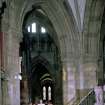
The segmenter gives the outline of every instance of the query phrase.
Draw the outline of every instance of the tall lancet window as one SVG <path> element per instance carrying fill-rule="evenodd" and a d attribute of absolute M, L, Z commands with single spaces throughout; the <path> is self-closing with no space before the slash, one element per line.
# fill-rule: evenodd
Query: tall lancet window
<path fill-rule="evenodd" d="M 42 34 L 46 33 L 46 29 L 43 27 L 41 27 L 41 33 L 44 33 Z"/>
<path fill-rule="evenodd" d="M 51 100 L 51 87 L 49 85 L 48 90 L 48 100 Z"/>
<path fill-rule="evenodd" d="M 43 100 L 46 100 L 46 87 L 44 85 L 43 90 Z"/>
<path fill-rule="evenodd" d="M 32 33 L 36 33 L 36 23 L 32 23 Z"/>
<path fill-rule="evenodd" d="M 31 32 L 31 28 L 32 27 L 28 26 L 28 32 Z"/>

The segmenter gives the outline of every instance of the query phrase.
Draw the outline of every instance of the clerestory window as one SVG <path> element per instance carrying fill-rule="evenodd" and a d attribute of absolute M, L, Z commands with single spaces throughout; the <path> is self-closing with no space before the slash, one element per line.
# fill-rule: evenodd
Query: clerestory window
<path fill-rule="evenodd" d="M 44 33 L 42 34 L 46 33 L 46 29 L 43 27 L 41 27 L 41 33 Z"/>
<path fill-rule="evenodd" d="M 27 27 L 27 31 L 30 33 L 36 33 L 40 32 L 41 34 L 45 34 L 46 32 L 46 28 L 42 26 L 41 26 L 38 24 L 34 22 L 32 24 Z"/>
<path fill-rule="evenodd" d="M 32 33 L 36 33 L 36 23 L 32 23 Z"/>

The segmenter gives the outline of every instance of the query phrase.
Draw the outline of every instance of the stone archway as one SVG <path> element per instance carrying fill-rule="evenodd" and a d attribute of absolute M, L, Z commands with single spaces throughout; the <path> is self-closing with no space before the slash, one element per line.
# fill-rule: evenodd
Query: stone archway
<path fill-rule="evenodd" d="M 53 100 L 54 103 L 62 104 L 62 100 L 61 102 L 63 96 L 62 95 L 62 78 L 61 65 L 61 61 L 59 47 L 58 43 L 59 43 L 57 39 L 56 33 L 54 30 L 53 26 L 50 22 L 49 19 L 47 19 L 46 15 L 42 15 L 42 13 L 40 13 L 41 9 L 42 8 L 37 7 L 27 13 L 28 15 L 28 16 L 26 15 L 23 25 L 23 33 L 24 35 L 22 44 L 23 46 L 23 52 L 25 52 L 26 60 L 26 68 L 28 79 L 29 85 L 29 93 L 29 97 L 33 99 L 32 100 L 33 102 L 35 97 L 40 97 L 42 98 L 40 91 L 41 91 L 41 83 L 40 78 L 47 73 L 47 74 L 51 75 L 49 79 L 53 81 L 55 85 L 53 86 L 52 87 L 54 91 L 54 93 Z M 31 31 L 28 31 L 27 28 L 30 27 L 32 28 L 32 22 L 35 22 L 37 31 L 33 33 L 31 29 Z M 45 26 L 46 30 L 47 30 L 46 33 L 42 33 L 41 30 L 42 25 Z M 38 90 L 35 88 L 33 88 L 35 83 L 37 84 L 39 90 Z M 48 79 L 47 81 L 45 77 L 45 84 L 47 85 L 47 90 L 48 88 L 48 84 L 46 84 L 46 81 L 49 83 L 49 81 Z M 51 66 L 52 67 L 50 67 L 47 62 L 47 59 Z M 41 45 L 43 44 L 44 46 L 42 47 Z M 43 21 L 44 19 L 45 23 Z M 41 68 L 42 70 L 42 71 L 40 70 Z M 46 71 L 50 70 L 49 71 L 49 72 Z M 30 92 L 30 91 L 34 91 L 32 92 Z M 56 97 L 54 97 L 54 96 L 58 96 Z M 40 12 L 39 10 L 40 8 Z M 48 68 L 49 66 L 50 68 Z M 37 80 L 38 78 L 38 82 Z M 44 81 L 43 79 L 42 81 Z M 59 89 L 60 87 L 60 91 Z M 33 81 L 30 81 L 31 80 Z M 31 85 L 32 84 L 34 85 Z"/>
<path fill-rule="evenodd" d="M 96 84 L 97 86 L 99 82 L 100 85 L 99 80 L 100 82 L 102 77 L 103 71 L 103 59 L 102 55 L 103 57 L 102 53 L 103 49 L 102 45 L 103 47 L 103 41 L 102 43 L 103 37 L 103 17 L 105 5 L 104 0 L 96 0 L 90 1 L 92 0 L 87 0 L 86 7 L 85 17 L 84 21 L 84 25 L 83 38 L 84 42 L 83 46 L 84 46 L 85 59 L 87 59 L 90 61 L 88 62 L 93 62 L 94 65 L 95 63 L 96 68 L 95 66 L 96 70 L 93 72 L 96 72 L 96 76 L 94 77 L 96 77 L 95 82 L 96 80 Z"/>
<path fill-rule="evenodd" d="M 30 76 L 30 78 L 32 82 L 31 81 L 32 85 L 31 92 L 35 94 L 32 94 L 32 100 L 37 102 L 38 101 L 38 97 L 43 100 L 44 103 L 53 102 L 51 103 L 56 103 L 56 98 L 54 96 L 60 97 L 58 96 L 57 96 L 55 92 L 56 92 L 55 87 L 57 87 L 57 85 L 54 85 L 56 81 L 54 76 L 54 72 L 53 68 L 50 67 L 50 65 L 46 59 L 44 59 L 41 57 L 37 57 L 33 59 L 32 62 L 33 62 L 32 65 L 32 72 Z M 52 93 L 51 97 L 51 100 L 49 100 L 48 93 L 48 87 L 51 86 L 52 90 L 51 95 Z M 46 91 L 45 99 L 43 99 L 43 87 L 45 86 L 47 90 Z M 37 95 L 35 96 L 36 91 L 38 93 L 39 91 L 39 95 Z"/>
<path fill-rule="evenodd" d="M 66 66 L 67 68 L 66 64 L 71 62 L 74 61 L 74 56 L 78 57 L 77 51 L 78 53 L 79 51 L 79 40 L 80 36 L 79 36 L 77 31 L 75 28 L 74 22 L 72 17 L 71 15 L 69 16 L 64 7 L 62 2 L 60 1 L 52 0 L 54 1 L 44 0 L 46 1 L 41 0 L 29 1 L 28 0 L 24 2 L 25 1 L 14 0 L 12 1 L 7 1 L 8 3 L 8 9 L 6 12 L 6 13 L 8 12 L 9 13 L 5 15 L 4 18 L 3 22 L 5 23 L 4 26 L 4 27 L 9 28 L 9 33 L 6 32 L 6 38 L 8 39 L 6 43 L 8 50 L 9 48 L 10 53 L 6 52 L 7 56 L 10 54 L 12 55 L 9 58 L 9 59 L 13 58 L 12 59 L 16 57 L 17 60 L 18 54 L 17 48 L 18 50 L 19 48 L 19 41 L 20 41 L 18 35 L 20 35 L 21 37 L 20 39 L 22 39 L 22 30 L 22 26 L 25 14 L 29 11 L 33 4 L 36 5 L 41 5 L 42 7 L 46 12 L 50 20 L 52 21 L 53 25 L 58 37 L 58 42 L 60 42 L 59 49 L 61 50 L 59 50 L 61 54 L 62 64 L 63 62 L 65 67 Z M 8 72 L 12 75 L 10 72 L 12 72 L 11 68 L 14 70 L 17 66 L 17 71 L 13 71 L 16 73 L 19 69 L 18 69 L 16 61 L 14 63 L 14 60 L 12 62 L 8 63 L 8 57 L 6 63 L 8 64 L 7 67 L 5 67 L 9 70 Z M 66 99 L 65 97 L 67 97 L 67 102 L 68 101 L 72 98 L 69 98 L 69 94 L 73 94 L 69 92 L 71 91 L 65 91 L 66 90 L 69 84 L 73 85 L 71 84 L 73 83 L 67 83 L 67 81 L 64 82 L 65 86 L 67 85 L 66 89 L 64 88 L 63 92 L 64 92 L 64 99 Z M 11 44 L 11 39 L 13 42 L 13 44 L 16 40 L 16 46 Z M 16 63 L 16 67 L 14 66 L 15 67 L 11 66 L 15 63 Z M 13 50 L 17 52 L 13 54 L 12 53 Z M 62 69 L 58 72 L 62 73 L 63 70 Z M 4 20 L 9 17 L 10 18 L 6 21 Z M 72 61 L 70 62 L 70 59 L 72 59 Z M 68 66 L 68 70 L 69 72 L 69 68 Z M 19 104 L 17 103 L 15 102 L 15 104 Z M 64 71 L 67 72 L 67 70 Z M 17 54 L 16 56 L 14 55 Z M 6 29 L 5 31 L 7 31 Z M 15 94 L 14 92 L 13 94 Z M 60 94 L 59 92 L 58 94 Z M 12 48 L 14 49 L 11 49 Z"/>

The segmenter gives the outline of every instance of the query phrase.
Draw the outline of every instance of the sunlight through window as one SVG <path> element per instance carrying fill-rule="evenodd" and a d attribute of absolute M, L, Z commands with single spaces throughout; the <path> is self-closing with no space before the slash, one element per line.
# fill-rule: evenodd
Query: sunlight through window
<path fill-rule="evenodd" d="M 32 33 L 36 33 L 36 23 L 32 23 Z"/>
<path fill-rule="evenodd" d="M 48 100 L 51 100 L 51 87 L 49 85 L 48 90 Z"/>
<path fill-rule="evenodd" d="M 28 26 L 28 32 L 32 31 L 30 30 L 30 26 Z"/>
<path fill-rule="evenodd" d="M 44 85 L 43 90 L 43 100 L 46 100 L 46 87 Z"/>
<path fill-rule="evenodd" d="M 43 27 L 41 27 L 41 33 L 46 33 L 46 29 Z"/>

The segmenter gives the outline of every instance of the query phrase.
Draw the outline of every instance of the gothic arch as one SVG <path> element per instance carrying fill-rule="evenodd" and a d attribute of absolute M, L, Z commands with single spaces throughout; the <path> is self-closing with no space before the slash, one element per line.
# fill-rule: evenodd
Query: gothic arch
<path fill-rule="evenodd" d="M 20 24 L 21 22 L 20 26 L 22 27 L 22 22 L 23 24 L 24 17 L 28 11 L 30 11 L 32 9 L 32 5 L 36 6 L 37 5 L 41 6 L 41 7 L 46 13 L 49 19 L 49 21 L 50 19 L 52 23 L 55 30 L 56 31 L 59 43 L 59 46 L 61 54 L 61 59 L 63 60 L 67 58 L 68 57 L 74 57 L 71 55 L 75 55 L 76 52 L 80 52 L 76 50 L 79 50 L 79 45 L 81 45 L 76 43 L 79 43 L 79 37 L 81 37 L 77 34 L 75 34 L 79 32 L 78 31 L 76 27 L 75 26 L 73 16 L 68 15 L 67 11 L 65 9 L 62 5 L 63 4 L 59 4 L 55 1 L 36 1 L 31 4 L 27 3 L 29 2 L 27 1 L 24 6 L 23 9 L 23 11 L 21 11 L 21 16 L 22 16 L 20 20 Z M 53 6 L 55 4 L 55 7 L 57 8 L 53 8 Z M 54 4 L 53 5 L 52 5 L 49 4 Z M 76 56 L 78 56 L 77 53 Z M 58 12 L 57 10 L 58 7 Z M 63 37 L 66 36 L 65 38 Z M 26 8 L 27 6 L 27 10 Z M 65 18 L 66 16 L 66 20 Z"/>
<path fill-rule="evenodd" d="M 36 68 L 35 66 L 38 64 L 44 65 L 42 66 L 45 67 L 49 74 L 53 75 L 53 68 L 52 68 L 50 63 L 44 58 L 40 56 L 36 56 L 38 57 L 34 57 L 32 60 L 32 74 L 35 72 Z M 51 77 L 53 78 L 53 76 Z M 53 79 L 53 80 L 54 80 L 55 79 Z"/>
<path fill-rule="evenodd" d="M 87 38 L 91 37 L 96 37 L 96 38 L 92 45 L 93 47 L 93 44 L 95 44 L 93 53 L 97 55 L 94 56 L 99 56 L 99 52 L 95 52 L 98 51 L 99 51 L 100 36 L 101 30 L 102 19 L 105 5 L 104 0 L 96 0 L 90 1 L 92 0 L 88 0 L 86 1 L 85 16 L 84 23 L 83 38 L 83 42 L 84 42 L 83 44 L 84 52 L 89 54 L 91 52 L 85 51 L 88 50 L 86 49 L 91 50 L 91 48 L 94 48 L 90 46 L 91 47 L 87 46 L 91 41 L 92 40 Z"/>
<path fill-rule="evenodd" d="M 90 62 L 94 62 L 96 65 L 96 78 L 97 84 L 95 85 L 99 85 L 103 83 L 100 82 L 104 81 L 101 79 L 103 79 L 102 74 L 103 76 L 103 53 L 102 55 L 103 51 L 103 37 L 104 39 L 102 32 L 103 34 L 103 27 L 104 23 L 103 25 L 104 21 L 103 23 L 104 12 L 105 4 L 104 0 L 87 0 L 86 4 L 85 15 L 84 23 L 83 38 L 83 49 L 85 57 L 86 60 L 90 55 L 90 60 L 91 58 Z"/>

